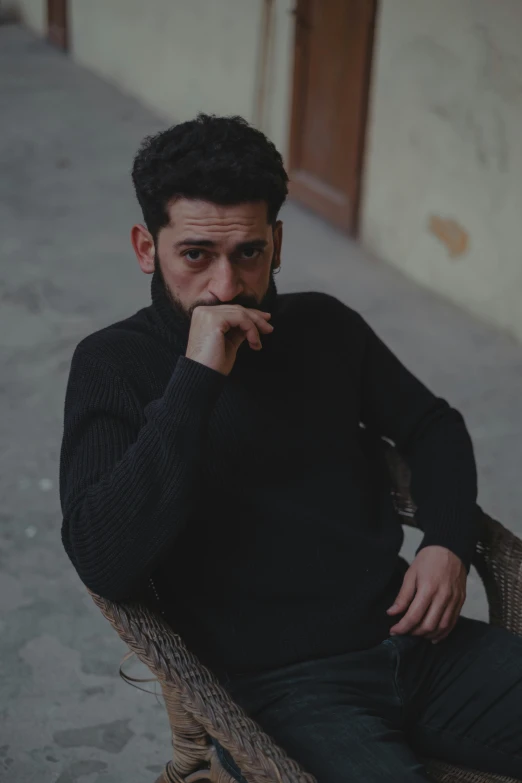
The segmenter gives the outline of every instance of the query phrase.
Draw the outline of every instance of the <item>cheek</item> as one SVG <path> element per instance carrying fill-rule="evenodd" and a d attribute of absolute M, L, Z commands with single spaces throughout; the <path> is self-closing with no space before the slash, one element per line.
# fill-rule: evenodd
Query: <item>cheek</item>
<path fill-rule="evenodd" d="M 250 269 L 243 269 L 240 273 L 240 278 L 243 285 L 244 291 L 247 294 L 253 295 L 258 298 L 264 296 L 268 287 L 270 278 L 270 266 L 265 264 L 258 267 Z"/>
<path fill-rule="evenodd" d="M 183 301 L 192 301 L 198 298 L 205 292 L 209 282 L 208 276 L 201 272 L 196 274 L 187 269 L 184 265 L 178 264 L 174 264 L 164 274 L 165 280 L 171 290 L 177 294 Z"/>
<path fill-rule="evenodd" d="M 260 283 L 265 282 L 270 276 L 272 265 L 272 260 L 263 259 L 263 261 L 254 265 L 250 268 L 246 267 L 242 270 L 241 275 L 243 279 L 248 280 L 255 283 L 256 281 Z"/>
<path fill-rule="evenodd" d="M 270 279 L 271 273 L 271 264 L 265 264 L 263 268 L 256 273 L 256 278 L 258 282 L 258 288 L 266 289 Z"/>
<path fill-rule="evenodd" d="M 170 286 L 175 288 L 184 287 L 190 284 L 194 277 L 182 259 L 171 254 L 165 254 L 160 256 L 161 266 L 164 278 L 168 282 Z"/>

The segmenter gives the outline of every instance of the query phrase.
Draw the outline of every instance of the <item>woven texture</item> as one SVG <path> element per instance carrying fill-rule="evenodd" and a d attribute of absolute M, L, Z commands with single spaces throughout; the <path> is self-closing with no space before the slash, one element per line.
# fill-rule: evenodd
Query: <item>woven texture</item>
<path fill-rule="evenodd" d="M 232 783 L 235 779 L 221 762 L 211 738 L 218 742 L 233 758 L 248 783 L 315 783 L 315 779 L 292 760 L 234 703 L 209 670 L 203 667 L 182 641 L 154 610 L 140 602 L 118 604 L 93 595 L 94 601 L 126 644 L 149 669 L 161 685 L 172 729 L 173 757 L 158 783 L 194 783 L 201 780 L 209 780 L 213 783 Z M 485 586 L 490 610 L 490 622 L 522 636 L 522 541 L 498 523 L 480 511 L 481 536 L 473 562 Z M 415 525 L 415 508 L 409 493 L 409 471 L 391 448 L 387 456 L 394 483 L 394 498 L 397 509 L 405 524 Z M 457 769 L 442 763 L 429 761 L 428 765 L 433 778 L 441 783 L 511 783 L 507 778 Z"/>

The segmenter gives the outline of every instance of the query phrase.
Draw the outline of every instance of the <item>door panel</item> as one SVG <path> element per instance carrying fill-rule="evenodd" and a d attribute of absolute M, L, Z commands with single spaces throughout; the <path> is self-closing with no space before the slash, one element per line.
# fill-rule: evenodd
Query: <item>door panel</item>
<path fill-rule="evenodd" d="M 290 159 L 291 195 L 340 227 L 353 233 L 356 226 L 368 94 L 376 0 L 298 0 L 296 10 L 296 30 Z"/>
<path fill-rule="evenodd" d="M 53 44 L 59 48 L 66 50 L 68 46 L 67 25 L 67 0 L 47 0 L 48 20 L 48 40 Z"/>

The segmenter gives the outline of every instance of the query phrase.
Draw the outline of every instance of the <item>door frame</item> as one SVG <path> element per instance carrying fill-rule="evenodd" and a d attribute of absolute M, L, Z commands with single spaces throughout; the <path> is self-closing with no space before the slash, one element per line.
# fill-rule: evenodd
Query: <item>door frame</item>
<path fill-rule="evenodd" d="M 375 46 L 375 32 L 379 0 L 367 0 L 370 6 L 370 20 L 363 68 L 359 77 L 362 81 L 363 104 L 358 119 L 359 131 L 357 135 L 358 141 L 355 189 L 348 214 L 343 214 L 344 206 L 340 205 L 335 215 L 328 216 L 320 196 L 313 193 L 306 185 L 307 172 L 299 173 L 298 163 L 301 159 L 301 130 L 306 106 L 304 98 L 307 61 L 306 45 L 310 4 L 311 0 L 295 0 L 295 6 L 292 12 L 295 19 L 294 56 L 290 121 L 289 156 L 289 169 L 291 179 L 289 193 L 300 203 L 355 237 L 359 235 L 363 177 L 371 87 L 372 68 Z M 292 172 L 298 171 L 297 177 L 292 180 Z M 328 185 L 322 184 L 325 194 L 328 189 Z"/>
<path fill-rule="evenodd" d="M 50 43 L 66 52 L 68 48 L 68 0 L 47 0 L 47 37 Z"/>

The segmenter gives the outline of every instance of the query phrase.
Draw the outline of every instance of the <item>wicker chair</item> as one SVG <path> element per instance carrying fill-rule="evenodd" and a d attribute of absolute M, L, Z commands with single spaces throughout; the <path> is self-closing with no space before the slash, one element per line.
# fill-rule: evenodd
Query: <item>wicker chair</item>
<path fill-rule="evenodd" d="M 306 783 L 315 783 L 315 779 L 292 760 L 234 702 L 212 674 L 188 651 L 183 642 L 154 610 L 141 602 L 118 604 L 93 595 L 94 601 L 126 644 L 150 670 L 161 686 L 172 729 L 173 757 L 156 783 L 194 783 L 205 780 L 215 783 Z M 500 524 L 481 512 L 481 536 L 473 562 L 484 584 L 489 604 L 490 622 L 522 636 L 522 542 Z M 391 449 L 388 458 L 394 481 L 394 497 L 397 510 L 406 524 L 415 526 L 415 510 L 408 491 L 409 471 Z M 512 783 L 507 778 L 458 769 L 439 762 L 427 762 L 434 780 L 444 783 Z"/>

